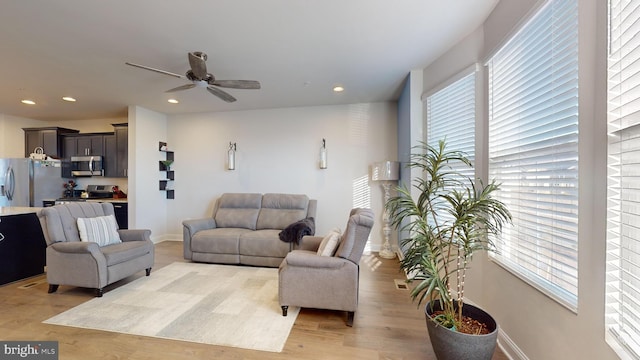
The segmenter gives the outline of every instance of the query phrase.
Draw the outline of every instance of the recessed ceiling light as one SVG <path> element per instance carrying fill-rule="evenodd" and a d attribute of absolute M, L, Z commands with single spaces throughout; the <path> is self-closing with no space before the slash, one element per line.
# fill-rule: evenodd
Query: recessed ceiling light
<path fill-rule="evenodd" d="M 65 101 L 71 102 L 75 102 L 76 100 L 75 98 L 67 96 L 63 97 L 62 99 Z"/>
<path fill-rule="evenodd" d="M 33 105 L 37 104 L 32 100 L 24 99 L 25 100 L 21 100 L 21 102 L 24 104 Z"/>
<path fill-rule="evenodd" d="M 173 99 L 168 99 L 167 101 L 172 104 L 177 104 L 180 102 L 176 99 L 175 99 L 171 98 Z"/>
<path fill-rule="evenodd" d="M 333 89 L 334 92 L 342 92 L 344 91 L 344 87 L 340 86 L 335 86 Z"/>

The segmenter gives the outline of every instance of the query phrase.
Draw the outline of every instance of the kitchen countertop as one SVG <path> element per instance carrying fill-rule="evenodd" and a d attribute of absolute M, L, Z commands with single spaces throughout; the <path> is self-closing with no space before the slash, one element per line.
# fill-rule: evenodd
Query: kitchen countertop
<path fill-rule="evenodd" d="M 58 200 L 62 201 L 66 200 L 71 201 L 78 201 L 97 202 L 102 202 L 123 203 L 127 203 L 129 199 L 125 198 L 90 198 L 92 199 L 86 198 L 72 198 L 68 199 L 62 198 L 58 198 L 60 199 L 46 199 L 44 200 L 53 201 L 58 201 Z"/>
<path fill-rule="evenodd" d="M 0 207 L 0 216 L 11 215 L 23 214 L 30 213 L 35 213 L 39 212 L 42 208 L 43 207 L 25 207 L 9 206 L 7 207 Z"/>
<path fill-rule="evenodd" d="M 105 198 L 101 199 L 87 199 L 88 202 L 102 202 L 121 203 L 126 203 L 128 202 L 127 198 Z"/>

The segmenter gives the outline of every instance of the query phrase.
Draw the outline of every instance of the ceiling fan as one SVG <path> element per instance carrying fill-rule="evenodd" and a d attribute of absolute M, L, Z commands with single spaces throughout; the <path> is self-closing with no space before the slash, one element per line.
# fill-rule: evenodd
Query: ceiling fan
<path fill-rule="evenodd" d="M 202 52 L 188 52 L 188 58 L 191 69 L 186 72 L 185 76 L 166 71 L 128 62 L 126 64 L 132 66 L 179 78 L 188 79 L 191 83 L 167 90 L 166 92 L 172 92 L 190 89 L 196 87 L 205 87 L 212 94 L 225 101 L 230 103 L 238 100 L 228 93 L 218 88 L 251 89 L 260 89 L 260 82 L 252 80 L 218 80 L 211 74 L 207 72 L 206 64 L 207 54 Z"/>

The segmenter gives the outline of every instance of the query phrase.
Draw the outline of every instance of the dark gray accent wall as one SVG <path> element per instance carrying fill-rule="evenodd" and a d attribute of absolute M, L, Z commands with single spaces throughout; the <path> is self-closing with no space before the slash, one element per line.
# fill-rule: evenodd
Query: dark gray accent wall
<path fill-rule="evenodd" d="M 398 101 L 398 147 L 397 151 L 399 160 L 401 164 L 399 184 L 405 184 L 405 186 L 409 186 L 410 178 L 410 171 L 405 167 L 410 159 L 411 147 L 411 130 L 410 107 L 410 92 L 411 78 L 408 74 L 405 79 L 405 83 Z"/>
<path fill-rule="evenodd" d="M 410 109 L 411 99 L 411 76 L 407 75 L 405 79 L 405 83 L 398 101 L 398 147 L 397 151 L 400 164 L 400 179 L 398 183 L 399 186 L 403 186 L 410 187 L 411 181 L 411 172 L 407 165 L 410 160 L 411 148 L 411 113 Z M 400 245 L 400 240 L 404 238 L 408 235 L 408 232 L 398 231 L 398 248 L 403 254 L 405 251 Z"/>

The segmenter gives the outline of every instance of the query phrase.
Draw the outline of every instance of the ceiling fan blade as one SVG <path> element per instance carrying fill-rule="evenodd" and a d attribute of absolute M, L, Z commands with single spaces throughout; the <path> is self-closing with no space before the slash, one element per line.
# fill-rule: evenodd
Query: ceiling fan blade
<path fill-rule="evenodd" d="M 207 90 L 212 94 L 227 102 L 231 103 L 236 101 L 236 98 L 232 96 L 226 92 L 216 88 L 212 86 L 207 86 Z"/>
<path fill-rule="evenodd" d="M 202 80 L 206 78 L 208 74 L 205 62 L 207 58 L 207 55 L 201 52 L 189 52 L 188 57 L 190 66 L 193 73 L 198 79 L 198 80 Z"/>
<path fill-rule="evenodd" d="M 262 87 L 258 81 L 248 80 L 215 80 L 209 84 L 226 88 L 245 89 L 259 89 Z"/>
<path fill-rule="evenodd" d="M 174 88 L 164 91 L 167 93 L 173 92 L 190 89 L 196 87 L 196 85 L 192 83 L 193 84 L 187 84 Z"/>
<path fill-rule="evenodd" d="M 153 68 L 146 66 L 128 62 L 125 62 L 125 64 L 147 70 L 167 75 L 179 78 L 183 78 L 183 76 L 181 75 L 162 70 Z"/>

